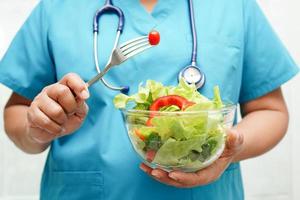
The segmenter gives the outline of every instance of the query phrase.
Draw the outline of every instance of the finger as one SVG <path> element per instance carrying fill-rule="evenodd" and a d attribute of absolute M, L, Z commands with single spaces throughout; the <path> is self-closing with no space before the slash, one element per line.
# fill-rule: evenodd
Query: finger
<path fill-rule="evenodd" d="M 235 154 L 241 150 L 244 139 L 244 138 L 241 132 L 240 132 L 235 129 L 230 129 L 232 130 L 228 130 L 227 134 L 226 147 L 221 157 L 229 157 Z"/>
<path fill-rule="evenodd" d="M 85 100 L 89 98 L 89 92 L 87 86 L 87 85 L 77 74 L 73 73 L 70 73 L 68 74 L 62 78 L 62 80 L 58 82 L 61 84 L 68 86 L 76 95 L 78 97 Z"/>
<path fill-rule="evenodd" d="M 231 159 L 226 157 L 222 158 L 220 158 L 215 161 L 214 163 L 207 167 L 203 169 L 196 172 L 197 176 L 199 177 L 198 179 L 200 184 L 205 185 L 210 183 L 218 179 L 223 173 L 227 168 L 231 162 Z"/>
<path fill-rule="evenodd" d="M 228 138 L 226 142 L 227 142 L 227 147 L 230 148 L 235 148 L 236 146 L 240 146 L 243 142 L 243 136 L 240 132 L 235 129 L 230 129 L 232 130 L 228 130 L 227 137 L 228 135 Z"/>
<path fill-rule="evenodd" d="M 150 175 L 151 175 L 151 173 L 153 169 L 146 165 L 147 164 L 142 163 L 140 166 L 140 169 L 146 173 Z"/>
<path fill-rule="evenodd" d="M 177 183 L 177 182 L 173 180 L 168 177 L 168 172 L 162 171 L 164 170 L 157 169 L 153 169 L 143 163 L 140 166 L 141 169 L 150 176 L 156 180 L 167 185 L 171 185 L 177 187 L 184 187 L 179 183 Z"/>
<path fill-rule="evenodd" d="M 187 173 L 179 171 L 172 171 L 174 172 L 170 172 L 168 176 L 169 176 L 169 178 L 176 182 L 184 185 L 188 187 L 191 187 L 202 184 L 204 181 L 198 174 L 194 173 Z"/>
<path fill-rule="evenodd" d="M 46 131 L 39 128 L 31 128 L 31 130 L 29 136 L 32 141 L 40 144 L 45 144 L 49 143 L 54 139 L 55 139 L 54 135 Z"/>
<path fill-rule="evenodd" d="M 42 95 L 37 98 L 37 101 L 41 103 L 36 103 L 39 109 L 52 120 L 56 122 L 56 123 L 60 125 L 64 124 L 67 120 L 68 119 L 66 114 L 63 108 L 56 102 L 45 94 L 46 95 Z"/>
<path fill-rule="evenodd" d="M 70 114 L 75 112 L 75 110 L 78 106 L 76 99 L 70 88 L 64 85 L 60 84 L 55 84 L 53 85 L 47 89 L 47 95 L 62 106 L 66 113 Z"/>
<path fill-rule="evenodd" d="M 63 131 L 64 133 L 64 128 L 62 127 L 54 121 L 52 120 L 36 106 L 34 105 L 33 104 L 30 110 L 29 108 L 28 114 L 28 118 L 30 126 L 30 128 L 40 128 L 54 135 L 55 136 L 60 135 Z"/>
<path fill-rule="evenodd" d="M 74 131 L 79 129 L 81 126 L 83 122 L 83 119 L 75 115 L 71 115 L 73 116 L 69 116 L 68 122 L 65 124 L 64 125 L 65 131 L 63 135 L 66 135 L 74 133 Z"/>
<path fill-rule="evenodd" d="M 60 104 L 63 109 L 64 109 L 66 113 L 74 113 L 75 109 L 78 107 L 76 99 L 70 88 L 67 87 L 67 86 L 57 83 L 55 84 L 47 87 L 43 90 L 45 91 L 47 96 L 52 99 L 56 102 Z M 43 94 L 42 96 L 44 96 Z"/>
<path fill-rule="evenodd" d="M 177 187 L 186 187 L 186 186 L 174 180 L 169 177 L 169 173 L 163 170 L 159 169 L 153 169 L 151 173 L 151 176 L 156 179 L 156 180 L 165 184 L 170 185 Z"/>
<path fill-rule="evenodd" d="M 75 113 L 71 115 L 68 115 L 68 121 L 63 126 L 65 129 L 65 133 L 64 131 L 63 135 L 67 135 L 73 133 L 75 129 L 76 130 L 79 129 L 83 122 L 86 116 L 88 111 L 88 107 L 86 103 L 82 103 L 82 104 L 76 111 L 75 109 Z"/>
<path fill-rule="evenodd" d="M 85 118 L 89 110 L 89 108 L 87 104 L 83 101 L 79 102 L 78 101 L 79 105 L 78 107 L 75 111 L 75 115 L 80 118 L 83 119 Z"/>

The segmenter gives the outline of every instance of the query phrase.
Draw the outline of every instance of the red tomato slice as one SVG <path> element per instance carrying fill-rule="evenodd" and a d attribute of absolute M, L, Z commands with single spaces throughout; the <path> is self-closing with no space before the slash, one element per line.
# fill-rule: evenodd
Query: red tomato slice
<path fill-rule="evenodd" d="M 154 160 L 156 153 L 156 151 L 152 150 L 148 150 L 146 153 L 146 159 L 148 162 L 152 162 Z"/>
<path fill-rule="evenodd" d="M 160 41 L 160 36 L 159 32 L 155 31 L 151 31 L 148 36 L 149 43 L 152 45 L 158 45 Z"/>
<path fill-rule="evenodd" d="M 183 97 L 176 95 L 167 95 L 169 96 L 164 96 L 159 98 L 154 101 L 150 107 L 150 111 L 159 111 L 162 107 L 174 105 L 179 107 L 182 111 L 184 109 L 185 105 L 186 105 L 190 102 L 188 100 Z"/>
<path fill-rule="evenodd" d="M 155 111 L 159 111 L 162 107 L 174 105 L 178 107 L 183 111 L 188 107 L 195 104 L 194 102 L 191 102 L 186 99 L 186 98 L 176 95 L 167 95 L 169 96 L 164 96 L 156 99 L 151 105 L 149 110 L 153 112 L 150 113 L 150 117 L 146 123 L 147 126 L 152 126 L 151 120 L 155 115 L 156 114 Z"/>

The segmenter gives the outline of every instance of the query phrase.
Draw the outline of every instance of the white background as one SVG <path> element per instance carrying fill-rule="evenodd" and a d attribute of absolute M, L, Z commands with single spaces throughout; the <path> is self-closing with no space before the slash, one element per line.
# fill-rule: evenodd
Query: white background
<path fill-rule="evenodd" d="M 291 120 L 288 134 L 282 142 L 275 149 L 263 156 L 242 162 L 246 196 L 246 200 L 300 200 L 300 157 L 296 155 L 299 151 L 300 137 L 299 132 L 300 126 L 299 122 L 300 116 L 299 112 L 300 110 L 300 75 L 284 86 L 284 92 L 290 111 Z M 31 156 L 33 155 L 27 155 L 18 150 L 8 139 L 3 130 L 2 109 L 11 91 L 0 85 L 0 111 L 1 115 L 0 120 L 0 200 L 27 200 L 38 199 L 39 183 L 46 154 Z M 263 9 L 281 38 L 288 48 L 299 65 L 300 62 L 300 0 L 260 0 Z M 1 58 L 13 37 L 38 0 L 0 0 L 0 58 Z"/>

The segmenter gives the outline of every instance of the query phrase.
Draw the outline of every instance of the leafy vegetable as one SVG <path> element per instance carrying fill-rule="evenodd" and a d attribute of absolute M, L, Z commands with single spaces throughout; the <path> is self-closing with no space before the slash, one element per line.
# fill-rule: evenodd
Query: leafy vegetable
<path fill-rule="evenodd" d="M 163 112 L 176 112 L 176 115 L 152 114 L 140 114 L 128 115 L 126 119 L 129 125 L 129 131 L 135 147 L 140 154 L 150 162 L 163 166 L 195 168 L 200 168 L 204 162 L 214 155 L 225 141 L 225 131 L 222 125 L 224 119 L 221 112 L 196 112 L 198 111 L 217 110 L 224 107 L 221 97 L 219 87 L 215 87 L 213 92 L 215 97 L 211 100 L 200 94 L 197 90 L 195 85 L 189 85 L 182 79 L 177 86 L 164 86 L 160 83 L 149 79 L 144 86 L 140 85 L 137 93 L 130 96 L 122 94 L 117 95 L 114 100 L 114 104 L 116 108 L 123 109 L 132 103 L 134 104 L 133 109 L 148 111 L 155 107 L 157 111 Z M 189 104 L 183 110 L 180 102 L 185 102 Z M 190 115 L 185 113 L 190 111 Z"/>
<path fill-rule="evenodd" d="M 124 109 L 128 103 L 132 101 L 136 103 L 136 109 L 141 110 L 148 110 L 150 106 L 157 98 L 170 95 L 177 95 L 186 98 L 188 101 L 193 102 L 197 105 L 200 104 L 205 107 L 211 109 L 219 108 L 223 106 L 220 96 L 219 88 L 216 86 L 214 89 L 214 100 L 212 101 L 200 94 L 197 90 L 195 85 L 190 85 L 186 83 L 182 78 L 177 86 L 173 86 L 165 87 L 160 83 L 152 80 L 148 80 L 144 86 L 140 85 L 139 88 L 138 93 L 129 96 L 122 94 L 117 95 L 114 99 L 114 104 L 116 108 L 120 109 Z"/>
<path fill-rule="evenodd" d="M 147 139 L 146 138 L 145 145 L 146 143 L 145 149 L 146 151 L 150 150 L 154 150 L 157 151 L 161 146 L 162 145 L 161 138 L 157 133 L 151 133 Z"/>
<path fill-rule="evenodd" d="M 216 108 L 222 108 L 223 106 L 222 99 L 221 101 L 220 91 L 218 86 L 217 85 L 214 89 L 214 98 L 213 102 L 214 102 Z"/>
<path fill-rule="evenodd" d="M 179 107 L 175 105 L 170 105 L 172 106 L 165 106 L 161 108 L 160 109 L 159 111 L 171 112 L 180 111 L 180 108 Z"/>
<path fill-rule="evenodd" d="M 154 162 L 159 163 L 165 165 L 169 165 L 173 166 L 177 165 L 180 161 L 180 159 L 186 157 L 190 152 L 194 150 L 199 152 L 203 151 L 201 147 L 204 142 L 205 144 L 205 137 L 204 137 L 199 136 L 194 138 L 183 141 L 177 141 L 176 139 L 170 138 L 166 141 L 162 147 L 157 152 L 155 157 Z"/>
<path fill-rule="evenodd" d="M 116 108 L 125 108 L 127 104 L 130 100 L 132 100 L 132 98 L 130 98 L 130 97 L 126 95 L 121 93 L 122 94 L 117 95 L 114 99 L 113 102 Z"/>

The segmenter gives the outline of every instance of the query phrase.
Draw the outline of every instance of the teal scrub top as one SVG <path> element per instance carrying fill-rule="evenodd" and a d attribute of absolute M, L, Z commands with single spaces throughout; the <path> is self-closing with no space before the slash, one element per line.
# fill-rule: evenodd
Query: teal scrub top
<path fill-rule="evenodd" d="M 136 200 L 140 199 L 147 200 L 239 200 L 244 199 L 243 187 L 239 163 L 231 164 L 218 180 L 208 185 L 187 189 L 180 189 L 157 182 L 139 169 L 140 160 L 128 140 L 120 112 L 113 107 L 112 99 L 118 93 L 108 89 L 100 83 L 90 87 L 91 98 L 87 101 L 90 111 L 82 127 L 73 134 L 53 141 L 47 159 L 41 183 L 41 199 L 46 200 L 61 199 Z M 196 22 L 199 46 L 198 55 L 199 65 L 206 75 L 207 81 L 201 93 L 212 98 L 212 88 L 216 85 L 220 86 L 223 98 L 237 104 L 248 102 L 266 94 L 279 87 L 298 72 L 298 68 L 272 29 L 255 0 L 194 0 Z M 54 83 L 70 72 L 78 73 L 86 82 L 96 74 L 93 58 L 93 40 L 92 23 L 95 12 L 104 4 L 104 0 L 42 0 L 19 31 L 0 64 L 0 81 L 24 97 L 32 99 L 46 86 Z M 159 81 L 166 85 L 176 85 L 178 72 L 191 61 L 192 40 L 189 23 L 187 1 L 160 0 L 152 13 L 147 13 L 137 0 L 114 0 L 115 5 L 119 6 L 124 12 L 126 20 L 121 42 L 143 35 L 147 35 L 150 30 L 155 29 L 161 33 L 161 44 L 113 69 L 106 76 L 106 80 L 118 86 L 129 85 L 132 93 L 136 92 L 138 85 L 149 79 Z M 109 57 L 116 31 L 117 19 L 114 15 L 108 14 L 100 19 L 99 52 L 100 63 L 102 68 Z"/>

